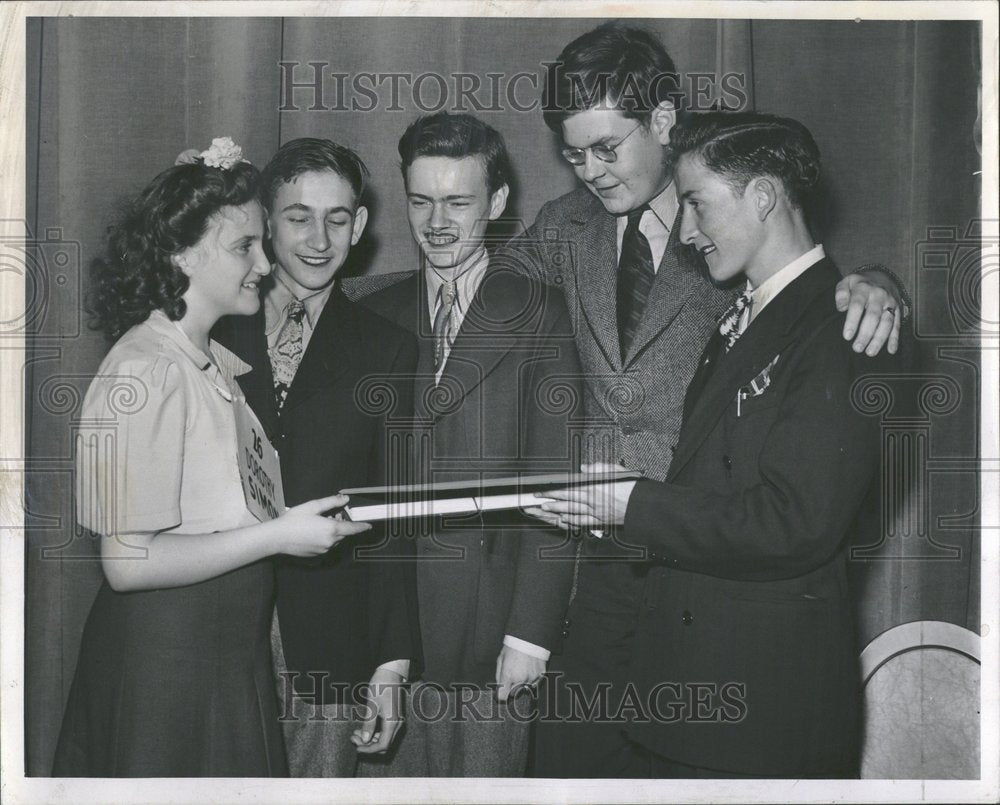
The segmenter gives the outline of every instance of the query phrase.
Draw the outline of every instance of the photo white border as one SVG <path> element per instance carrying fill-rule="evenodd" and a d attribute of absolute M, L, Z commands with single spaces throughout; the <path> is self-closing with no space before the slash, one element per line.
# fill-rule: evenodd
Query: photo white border
<path fill-rule="evenodd" d="M 0 780 L 0 798 L 9 803 L 93 803 L 116 802 L 183 803 L 199 801 L 400 803 L 453 801 L 514 803 L 585 802 L 996 802 L 1000 796 L 1000 744 L 998 740 L 1000 644 L 1000 582 L 1000 446 L 998 440 L 997 340 L 984 337 L 981 439 L 982 627 L 982 779 L 978 781 L 684 781 L 416 779 L 277 780 L 255 779 L 70 780 L 24 776 L 24 637 L 23 422 L 23 341 L 6 338 L 0 345 L 0 544 Z M 434 3 L 355 0 L 339 2 L 189 0 L 170 2 L 6 2 L 0 11 L 0 220 L 26 220 L 25 201 L 25 18 L 29 16 L 178 16 L 259 17 L 294 16 L 467 17 L 668 18 L 923 20 L 978 19 L 983 25 L 983 181 L 982 216 L 987 240 L 982 265 L 992 276 L 984 278 L 982 321 L 999 322 L 997 293 L 991 293 L 1000 270 L 997 246 L 998 198 L 997 166 L 998 46 L 997 6 L 993 1 L 922 2 L 671 2 L 640 0 L 624 3 L 499 0 L 488 2 L 438 0 Z M 24 280 L 0 264 L 0 322 L 10 322 L 23 313 Z"/>

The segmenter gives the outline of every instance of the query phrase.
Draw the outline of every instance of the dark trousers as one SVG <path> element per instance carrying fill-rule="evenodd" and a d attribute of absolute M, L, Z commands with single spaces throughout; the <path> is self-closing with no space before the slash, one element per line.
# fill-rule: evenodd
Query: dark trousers
<path fill-rule="evenodd" d="M 627 737 L 625 719 L 619 713 L 628 679 L 628 669 L 635 629 L 637 607 L 644 584 L 643 565 L 631 562 L 588 562 L 580 564 L 577 594 L 569 608 L 567 632 L 561 653 L 552 655 L 546 679 L 540 687 L 531 769 L 534 778 L 626 778 L 653 779 L 772 778 L 774 774 L 755 774 L 689 766 L 654 753 Z M 850 779 L 859 775 L 854 766 L 808 777 Z"/>
<path fill-rule="evenodd" d="M 624 723 L 615 717 L 626 681 L 634 631 L 637 604 L 643 584 L 643 565 L 633 562 L 601 561 L 581 561 L 579 568 L 577 593 L 567 615 L 568 624 L 561 653 L 553 655 L 548 667 L 549 676 L 539 689 L 539 717 L 534 738 L 533 772 L 536 777 L 567 778 L 608 778 L 633 776 L 636 748 L 624 735 Z M 592 710 L 587 704 L 595 698 L 598 703 Z"/>

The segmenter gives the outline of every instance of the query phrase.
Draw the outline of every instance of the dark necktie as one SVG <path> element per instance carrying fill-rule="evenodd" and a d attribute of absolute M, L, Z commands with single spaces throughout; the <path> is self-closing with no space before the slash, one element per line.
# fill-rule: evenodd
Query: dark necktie
<path fill-rule="evenodd" d="M 617 318 L 619 331 L 621 354 L 623 359 L 637 331 L 655 276 L 651 249 L 646 237 L 639 229 L 640 218 L 649 207 L 644 205 L 628 214 L 628 220 L 623 238 L 617 276 Z"/>
<path fill-rule="evenodd" d="M 303 354 L 303 344 L 305 307 L 301 301 L 293 299 L 287 307 L 286 317 L 274 346 L 269 351 L 274 381 L 276 405 L 279 412 L 281 411 Z"/>

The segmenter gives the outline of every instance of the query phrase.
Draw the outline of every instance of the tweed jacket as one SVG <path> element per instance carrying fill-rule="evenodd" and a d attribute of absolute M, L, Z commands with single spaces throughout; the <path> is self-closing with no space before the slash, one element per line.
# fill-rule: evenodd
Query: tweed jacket
<path fill-rule="evenodd" d="M 587 455 L 591 460 L 615 461 L 652 478 L 664 479 L 680 428 L 685 390 L 694 373 L 701 348 L 734 293 L 713 286 L 698 255 L 678 241 L 679 226 L 674 224 L 638 329 L 623 362 L 621 357 L 616 316 L 617 263 L 616 220 L 586 188 L 580 188 L 544 205 L 532 226 L 497 252 L 495 259 L 562 289 L 573 323 L 577 346 L 586 379 Z"/>

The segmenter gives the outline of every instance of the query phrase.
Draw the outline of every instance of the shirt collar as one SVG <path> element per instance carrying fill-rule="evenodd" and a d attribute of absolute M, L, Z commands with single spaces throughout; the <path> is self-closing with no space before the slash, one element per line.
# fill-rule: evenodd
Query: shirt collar
<path fill-rule="evenodd" d="M 265 309 L 265 331 L 268 336 L 282 326 L 285 320 L 288 305 L 294 300 L 301 301 L 305 309 L 305 315 L 310 327 L 314 327 L 332 292 L 334 282 L 305 296 L 297 296 L 284 278 L 285 271 L 279 264 L 275 264 L 273 270 L 275 281 L 271 289 L 267 292 L 263 301 Z"/>
<path fill-rule="evenodd" d="M 670 235 L 670 230 L 675 220 L 678 209 L 678 204 L 672 181 L 665 189 L 647 203 L 648 208 L 654 214 L 650 216 L 643 215 L 641 226 L 647 232 L 649 227 L 661 228 L 666 235 Z M 617 226 L 620 238 L 627 225 L 628 214 L 622 214 L 617 217 Z"/>
<path fill-rule="evenodd" d="M 456 299 L 455 303 L 460 311 L 466 311 L 477 290 L 489 262 L 488 251 L 484 248 L 469 257 L 447 277 L 440 274 L 431 266 L 427 264 L 425 270 L 427 286 L 429 308 L 432 318 L 437 306 L 438 296 L 440 289 L 446 280 L 453 277 L 456 284 Z"/>
<path fill-rule="evenodd" d="M 678 209 L 678 203 L 676 197 L 675 189 L 672 180 L 662 192 L 649 202 L 649 206 L 662 226 L 669 231 L 675 220 Z"/>
<path fill-rule="evenodd" d="M 752 318 L 756 317 L 770 301 L 774 299 L 782 290 L 813 265 L 825 257 L 825 252 L 822 244 L 818 244 L 770 276 L 755 289 L 748 280 L 746 287 L 753 299 Z"/>

